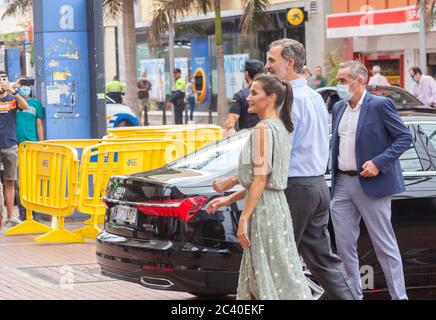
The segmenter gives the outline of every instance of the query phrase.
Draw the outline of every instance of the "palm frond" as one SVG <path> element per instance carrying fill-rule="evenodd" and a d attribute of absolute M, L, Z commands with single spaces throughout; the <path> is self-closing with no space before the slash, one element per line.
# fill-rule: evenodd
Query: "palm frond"
<path fill-rule="evenodd" d="M 105 12 L 105 17 L 108 18 L 112 18 L 116 19 L 123 11 L 122 7 L 123 3 L 123 1 L 121 0 L 103 0 L 103 5 Z"/>
<path fill-rule="evenodd" d="M 242 0 L 243 12 L 240 23 L 240 26 L 243 32 L 249 33 L 255 29 L 257 24 L 261 22 L 264 17 L 264 14 L 266 10 L 266 6 L 269 4 L 269 0 Z"/>
<path fill-rule="evenodd" d="M 211 0 L 155 0 L 151 24 L 147 35 L 149 47 L 154 47 L 159 44 L 161 44 L 162 34 L 169 30 L 170 21 L 174 22 L 178 18 L 189 14 L 195 12 L 199 14 L 201 13 L 206 14 L 212 7 Z"/>
<path fill-rule="evenodd" d="M 20 14 L 24 15 L 32 10 L 32 0 L 14 0 L 10 3 L 9 3 L 6 10 L 2 16 L 2 20 L 8 17 L 11 17 Z"/>

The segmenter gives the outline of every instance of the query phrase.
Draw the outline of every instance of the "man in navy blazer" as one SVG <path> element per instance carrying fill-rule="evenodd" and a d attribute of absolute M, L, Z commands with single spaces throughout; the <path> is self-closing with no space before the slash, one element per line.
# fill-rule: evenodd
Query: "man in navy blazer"
<path fill-rule="evenodd" d="M 332 191 L 331 214 L 338 252 L 344 263 L 345 268 L 359 297 L 363 298 L 357 247 L 357 243 L 360 232 L 360 220 L 363 218 L 385 276 L 392 299 L 407 299 L 401 256 L 391 222 L 391 196 L 405 191 L 404 179 L 398 158 L 410 147 L 413 140 L 409 130 L 401 119 L 394 104 L 390 99 L 372 95 L 365 90 L 369 72 L 359 61 L 350 61 L 340 65 L 340 69 L 337 76 L 338 84 L 338 94 L 342 100 L 334 106 L 332 128 Z"/>

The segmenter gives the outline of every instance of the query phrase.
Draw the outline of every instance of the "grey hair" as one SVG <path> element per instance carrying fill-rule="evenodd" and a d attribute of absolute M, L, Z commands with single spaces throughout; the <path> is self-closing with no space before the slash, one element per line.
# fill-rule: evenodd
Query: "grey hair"
<path fill-rule="evenodd" d="M 296 73 L 303 73 L 303 69 L 305 65 L 306 61 L 306 51 L 304 47 L 301 43 L 297 41 L 292 39 L 284 38 L 285 39 L 278 40 L 271 43 L 270 49 L 277 46 L 282 46 L 283 49 L 281 54 L 284 59 L 289 60 L 293 59 L 295 63 L 294 68 Z"/>
<path fill-rule="evenodd" d="M 374 75 L 376 73 L 381 73 L 381 69 L 379 65 L 374 65 L 373 67 L 373 71 Z"/>
<path fill-rule="evenodd" d="M 366 83 L 368 80 L 368 74 L 369 74 L 367 69 L 361 62 L 352 60 L 353 61 L 349 61 L 342 63 L 339 65 L 340 69 L 350 68 L 351 73 L 350 74 L 352 78 L 352 79 L 356 79 L 360 76 L 364 77 Z"/>

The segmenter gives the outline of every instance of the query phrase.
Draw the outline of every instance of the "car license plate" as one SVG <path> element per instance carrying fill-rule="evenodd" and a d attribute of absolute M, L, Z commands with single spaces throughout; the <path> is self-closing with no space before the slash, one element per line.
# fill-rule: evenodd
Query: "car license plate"
<path fill-rule="evenodd" d="M 124 224 L 136 225 L 137 217 L 137 210 L 138 209 L 127 206 L 121 206 L 121 205 L 114 207 L 112 214 L 112 219 L 119 223 Z"/>

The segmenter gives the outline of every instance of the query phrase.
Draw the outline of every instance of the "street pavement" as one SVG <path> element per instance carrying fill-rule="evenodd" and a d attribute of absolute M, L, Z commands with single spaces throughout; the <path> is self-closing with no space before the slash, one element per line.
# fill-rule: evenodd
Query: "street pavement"
<path fill-rule="evenodd" d="M 38 244 L 34 242 L 35 235 L 17 236 L 6 236 L 2 233 L 7 229 L 3 228 L 0 234 L 0 300 L 186 300 L 197 299 L 191 295 L 187 293 L 154 290 L 145 288 L 137 284 L 115 280 L 101 275 L 101 271 L 96 261 L 95 252 L 96 248 L 95 241 L 87 240 L 86 244 Z M 83 222 L 66 222 L 66 229 L 73 230 L 83 227 Z"/>

